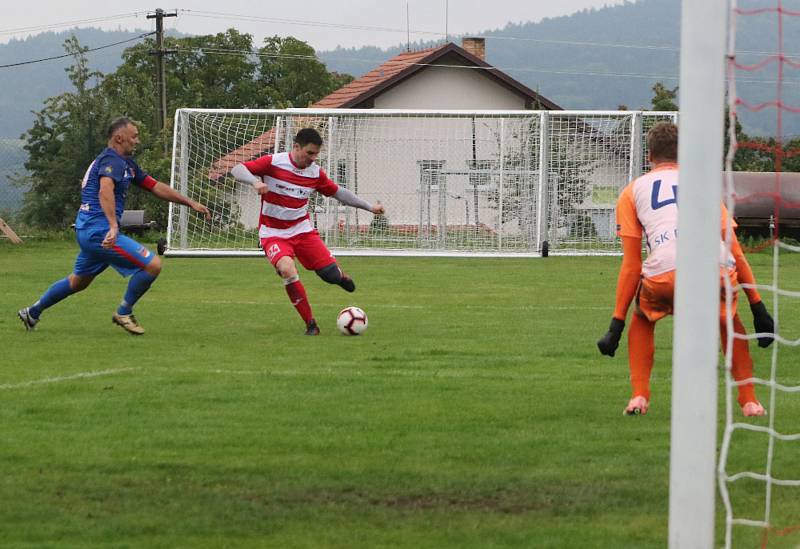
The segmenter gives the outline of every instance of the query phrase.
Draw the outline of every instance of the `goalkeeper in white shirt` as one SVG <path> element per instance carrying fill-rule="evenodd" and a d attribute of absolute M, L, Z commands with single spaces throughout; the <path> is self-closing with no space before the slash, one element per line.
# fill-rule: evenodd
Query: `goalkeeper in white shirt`
<path fill-rule="evenodd" d="M 597 343 L 600 353 L 613 357 L 617 349 L 631 302 L 635 302 L 628 335 L 631 398 L 623 413 L 630 415 L 646 414 L 650 403 L 650 377 L 654 362 L 654 331 L 656 322 L 673 312 L 677 233 L 679 173 L 677 161 L 678 127 L 668 122 L 657 123 L 648 133 L 647 140 L 651 170 L 628 185 L 620 195 L 617 205 L 617 232 L 622 241 L 623 257 L 616 288 L 616 305 L 608 331 Z M 731 218 L 723 204 L 720 231 L 720 333 L 723 349 L 727 341 L 727 321 L 724 277 L 728 278 L 732 287 L 747 283 L 744 288 L 752 313 L 760 347 L 769 346 L 773 341 L 774 324 L 755 286 L 755 277 L 734 233 L 729 251 L 725 245 L 725 233 Z M 761 416 L 766 412 L 756 397 L 753 382 L 743 383 L 752 376 L 753 364 L 747 340 L 736 336 L 733 342 L 732 375 L 738 384 L 738 400 L 744 416 Z M 733 293 L 732 320 L 735 334 L 744 335 L 745 329 L 737 311 L 737 294 Z M 646 237 L 647 259 L 642 263 L 642 236 Z"/>

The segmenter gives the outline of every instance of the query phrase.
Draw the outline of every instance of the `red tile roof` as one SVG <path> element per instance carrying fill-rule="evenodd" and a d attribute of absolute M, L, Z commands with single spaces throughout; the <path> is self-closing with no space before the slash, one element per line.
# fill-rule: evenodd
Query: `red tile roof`
<path fill-rule="evenodd" d="M 311 108 L 338 108 L 355 100 L 359 97 L 392 79 L 404 70 L 418 67 L 414 64 L 420 63 L 433 53 L 446 47 L 441 46 L 410 52 L 404 52 L 388 60 L 363 76 L 353 81 L 313 104 Z"/>
<path fill-rule="evenodd" d="M 208 176 L 210 180 L 216 181 L 227 174 L 232 168 L 238 164 L 262 155 L 267 151 L 271 151 L 275 152 L 275 139 L 276 133 L 274 128 L 257 137 L 253 140 L 220 158 L 214 162 Z"/>
<path fill-rule="evenodd" d="M 364 103 L 375 97 L 429 65 L 441 60 L 455 58 L 459 64 L 466 61 L 467 65 L 483 68 L 486 75 L 502 86 L 525 98 L 529 105 L 550 110 L 561 110 L 561 107 L 527 87 L 468 51 L 451 42 L 442 46 L 411 52 L 404 52 L 390 59 L 365 75 L 344 86 L 312 105 L 313 108 L 342 108 L 371 107 Z"/>
<path fill-rule="evenodd" d="M 475 66 L 483 67 L 489 77 L 494 78 L 498 83 L 535 102 L 539 107 L 554 110 L 561 110 L 560 106 L 543 97 L 471 53 L 452 43 L 412 52 L 404 52 L 388 60 L 363 76 L 346 85 L 311 105 L 312 108 L 352 108 L 373 97 L 433 62 L 449 54 L 455 54 Z M 218 159 L 211 168 L 209 175 L 210 179 L 216 180 L 222 177 L 235 165 L 275 149 L 275 137 L 274 130 L 270 130 L 247 144 Z"/>

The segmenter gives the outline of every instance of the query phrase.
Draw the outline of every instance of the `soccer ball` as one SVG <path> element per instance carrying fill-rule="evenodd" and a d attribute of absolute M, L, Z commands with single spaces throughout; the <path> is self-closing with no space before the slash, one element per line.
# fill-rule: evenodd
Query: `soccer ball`
<path fill-rule="evenodd" d="M 360 335 L 367 329 L 368 321 L 366 313 L 360 308 L 351 306 L 345 308 L 339 312 L 337 319 L 337 326 L 341 333 L 345 335 Z"/>

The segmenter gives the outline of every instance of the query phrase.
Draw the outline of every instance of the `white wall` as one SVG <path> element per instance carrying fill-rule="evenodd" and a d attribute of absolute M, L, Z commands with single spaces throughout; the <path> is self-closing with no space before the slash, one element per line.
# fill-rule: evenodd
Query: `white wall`
<path fill-rule="evenodd" d="M 509 90 L 486 76 L 485 71 L 478 69 L 440 67 L 432 66 L 419 71 L 408 79 L 376 97 L 374 101 L 374 108 L 413 108 L 436 109 L 525 109 L 525 99 Z M 452 64 L 452 61 L 444 61 L 443 64 Z"/>

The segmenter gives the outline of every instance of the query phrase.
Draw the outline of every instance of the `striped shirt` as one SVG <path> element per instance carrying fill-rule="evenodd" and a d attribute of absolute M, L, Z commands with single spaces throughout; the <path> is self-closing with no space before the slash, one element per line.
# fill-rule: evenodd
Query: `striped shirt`
<path fill-rule="evenodd" d="M 288 152 L 266 155 L 242 164 L 254 175 L 261 177 L 269 191 L 261 196 L 261 205 L 259 225 L 259 238 L 288 238 L 314 230 L 309 217 L 308 208 L 308 199 L 315 190 L 326 196 L 332 196 L 339 188 L 315 162 L 303 169 L 295 166 Z"/>

